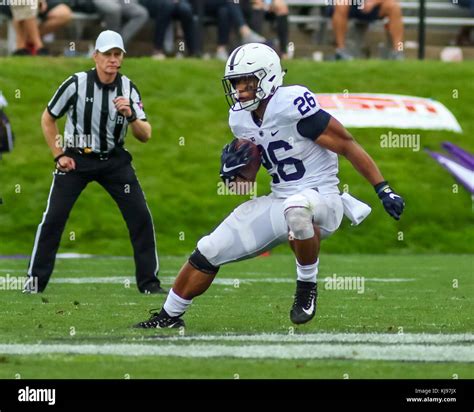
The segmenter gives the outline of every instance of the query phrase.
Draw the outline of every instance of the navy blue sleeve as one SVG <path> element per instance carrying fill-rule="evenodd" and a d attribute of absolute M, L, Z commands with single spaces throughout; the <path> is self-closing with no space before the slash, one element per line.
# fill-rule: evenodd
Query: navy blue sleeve
<path fill-rule="evenodd" d="M 298 121 L 297 128 L 298 133 L 304 137 L 314 141 L 324 132 L 327 127 L 330 120 L 331 116 L 330 114 L 321 109 L 312 115 L 302 119 Z"/>

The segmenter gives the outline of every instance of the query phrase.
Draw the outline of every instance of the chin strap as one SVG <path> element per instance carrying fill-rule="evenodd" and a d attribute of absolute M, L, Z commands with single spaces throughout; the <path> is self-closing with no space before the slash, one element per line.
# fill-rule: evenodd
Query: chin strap
<path fill-rule="evenodd" d="M 254 102 L 248 106 L 243 108 L 243 110 L 249 111 L 253 111 L 257 109 L 261 101 L 262 100 L 258 100 L 254 99 Z"/>

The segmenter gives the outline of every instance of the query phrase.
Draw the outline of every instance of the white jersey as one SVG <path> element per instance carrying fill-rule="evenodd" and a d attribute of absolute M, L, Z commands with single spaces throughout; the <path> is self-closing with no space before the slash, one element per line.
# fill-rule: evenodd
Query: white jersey
<path fill-rule="evenodd" d="M 286 198 L 305 189 L 316 189 L 322 194 L 339 193 L 338 184 L 338 158 L 336 153 L 322 147 L 312 140 L 299 134 L 297 127 L 298 121 L 312 115 L 319 111 L 320 107 L 315 95 L 304 86 L 295 85 L 293 86 L 279 87 L 267 105 L 262 124 L 258 126 L 255 122 L 250 112 L 244 110 L 235 112 L 230 109 L 229 125 L 236 138 L 249 140 L 258 145 L 262 153 L 262 164 L 272 177 L 271 189 L 277 198 Z"/>

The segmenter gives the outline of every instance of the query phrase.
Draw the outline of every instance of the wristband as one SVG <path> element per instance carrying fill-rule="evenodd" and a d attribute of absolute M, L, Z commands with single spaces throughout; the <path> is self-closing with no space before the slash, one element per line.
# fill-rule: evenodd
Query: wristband
<path fill-rule="evenodd" d="M 378 194 L 382 191 L 387 187 L 389 187 L 389 186 L 387 181 L 383 181 L 375 185 L 374 186 L 375 192 Z"/>
<path fill-rule="evenodd" d="M 131 123 L 137 120 L 137 117 L 135 112 L 133 111 L 131 116 L 127 117 L 126 119 L 128 123 Z"/>

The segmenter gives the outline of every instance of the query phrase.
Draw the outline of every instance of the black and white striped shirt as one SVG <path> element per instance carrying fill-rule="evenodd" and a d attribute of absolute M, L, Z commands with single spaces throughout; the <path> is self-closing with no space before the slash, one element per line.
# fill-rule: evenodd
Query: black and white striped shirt
<path fill-rule="evenodd" d="M 75 73 L 62 83 L 48 104 L 47 109 L 50 115 L 57 119 L 67 113 L 67 118 L 62 144 L 64 149 L 69 147 L 80 148 L 90 148 L 95 152 L 109 152 L 117 146 L 122 146 L 127 132 L 128 123 L 125 117 L 118 113 L 113 102 L 118 95 L 130 98 L 130 106 L 135 112 L 138 119 L 146 120 L 146 115 L 143 108 L 139 91 L 132 81 L 122 74 L 118 73 L 113 83 L 109 84 L 102 84 L 99 79 L 96 70 L 92 69 L 86 72 Z"/>

